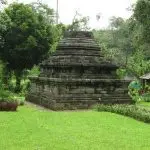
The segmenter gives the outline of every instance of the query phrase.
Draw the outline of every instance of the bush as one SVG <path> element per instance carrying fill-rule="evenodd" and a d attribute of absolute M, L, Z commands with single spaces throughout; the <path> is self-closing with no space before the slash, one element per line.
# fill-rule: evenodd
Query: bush
<path fill-rule="evenodd" d="M 127 72 L 127 71 L 128 70 L 124 69 L 119 68 L 119 70 L 118 68 L 116 72 L 119 78 L 122 79 L 126 76 Z"/>
<path fill-rule="evenodd" d="M 6 99 L 9 99 L 10 95 L 10 92 L 5 90 L 0 90 L 0 101 L 2 101 Z"/>
<path fill-rule="evenodd" d="M 18 96 L 20 95 L 15 94 L 8 90 L 5 90 L 8 88 L 5 88 L 5 84 L 2 84 L 2 82 L 0 82 L 0 111 L 16 111 L 19 104 L 20 105 L 24 105 L 24 97 L 22 96 Z"/>
<path fill-rule="evenodd" d="M 24 96 L 14 95 L 13 95 L 12 99 L 17 101 L 19 105 L 24 105 L 25 101 L 25 100 Z"/>
<path fill-rule="evenodd" d="M 0 93 L 0 111 L 16 111 L 18 106 L 18 101 L 16 101 L 16 100 L 12 98 L 12 93 L 6 90 L 2 90 L 1 88 Z"/>
<path fill-rule="evenodd" d="M 129 90 L 128 93 L 132 99 L 132 100 L 134 103 L 139 102 L 142 100 L 141 97 L 140 93 L 141 95 L 140 91 L 141 93 L 142 87 L 139 81 L 133 81 L 129 84 L 128 89 Z"/>
<path fill-rule="evenodd" d="M 24 105 L 24 97 L 22 96 L 20 96 L 11 92 L 7 90 L 4 90 L 2 87 L 0 90 L 0 102 L 7 102 L 11 103 L 9 102 L 14 103 L 18 103 L 20 105 Z"/>
<path fill-rule="evenodd" d="M 26 79 L 27 80 L 23 80 L 21 83 L 21 92 L 24 96 L 29 89 L 30 87 L 30 80 Z"/>
<path fill-rule="evenodd" d="M 150 111 L 146 109 L 138 107 L 135 105 L 98 105 L 97 108 L 98 111 L 104 111 L 120 114 L 126 116 L 128 116 L 140 121 L 142 121 L 146 123 L 150 123 Z"/>
<path fill-rule="evenodd" d="M 141 96 L 142 100 L 146 102 L 150 102 L 150 93 L 146 93 Z"/>

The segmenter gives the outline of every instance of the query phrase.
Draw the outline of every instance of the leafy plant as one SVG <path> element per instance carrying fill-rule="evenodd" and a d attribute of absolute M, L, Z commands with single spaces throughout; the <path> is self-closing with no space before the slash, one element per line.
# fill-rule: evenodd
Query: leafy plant
<path fill-rule="evenodd" d="M 142 94 L 141 99 L 142 97 L 142 100 L 146 102 L 150 102 L 150 93 L 146 93 Z"/>
<path fill-rule="evenodd" d="M 10 97 L 10 92 L 5 90 L 0 90 L 0 101 L 8 101 L 8 100 Z"/>
<path fill-rule="evenodd" d="M 24 97 L 18 95 L 11 92 L 12 91 L 6 90 L 4 86 L 6 86 L 4 84 L 0 83 L 0 102 L 12 102 L 17 103 L 21 105 L 25 104 L 24 103 Z"/>
<path fill-rule="evenodd" d="M 150 123 L 150 111 L 141 107 L 139 107 L 135 105 L 98 105 L 97 108 L 98 111 L 104 111 L 120 114 L 126 116 L 132 117 L 133 118 L 137 120 L 144 121 L 142 122 Z"/>
<path fill-rule="evenodd" d="M 53 15 L 52 9 L 46 13 L 51 13 L 45 16 L 46 14 L 41 12 L 46 12 L 43 10 L 48 10 L 47 6 L 43 5 L 41 6 L 40 4 L 40 9 L 42 6 L 42 11 L 39 11 L 36 9 L 31 5 L 20 3 L 12 3 L 0 13 L 0 25 L 2 25 L 5 20 L 9 23 L 6 23 L 6 27 L 5 30 L 0 28 L 0 42 L 4 43 L 0 45 L 0 56 L 3 61 L 7 64 L 6 67 L 10 69 L 14 74 L 16 78 L 16 92 L 20 92 L 21 90 L 20 85 L 23 74 L 24 69 L 31 69 L 34 65 L 39 63 L 40 62 L 46 57 L 54 42 L 54 26 L 52 21 L 51 23 L 52 18 L 50 14 Z M 48 22 L 48 15 L 50 20 Z M 6 19 L 5 19 L 7 15 L 7 20 Z"/>
<path fill-rule="evenodd" d="M 123 78 L 125 77 L 127 73 L 126 69 L 123 69 L 119 68 L 119 70 L 118 68 L 116 72 L 118 76 L 118 77 L 122 79 Z"/>
<path fill-rule="evenodd" d="M 141 101 L 141 97 L 140 92 L 142 88 L 140 83 L 138 82 L 140 81 L 132 81 L 129 85 L 128 87 L 129 91 L 128 93 L 132 99 L 135 103 Z"/>

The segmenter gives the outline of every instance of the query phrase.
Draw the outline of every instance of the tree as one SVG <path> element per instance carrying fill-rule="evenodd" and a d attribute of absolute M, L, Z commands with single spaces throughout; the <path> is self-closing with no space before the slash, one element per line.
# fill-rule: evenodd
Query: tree
<path fill-rule="evenodd" d="M 4 45 L 4 37 L 3 34 L 4 36 L 7 31 L 8 30 L 10 29 L 11 25 L 11 20 L 7 14 L 5 13 L 0 12 L 0 47 L 1 49 Z"/>
<path fill-rule="evenodd" d="M 0 0 L 0 3 L 5 5 L 6 3 L 7 5 L 7 1 L 5 0 Z"/>
<path fill-rule="evenodd" d="M 33 65 L 37 64 L 44 58 L 45 58 L 51 47 L 53 43 L 53 25 L 49 23 L 49 25 L 44 15 L 39 12 L 35 11 L 31 5 L 24 4 L 20 3 L 14 3 L 10 5 L 1 13 L 1 16 L 8 16 L 9 20 L 11 20 L 10 26 L 7 26 L 6 30 L 1 35 L 3 38 L 4 43 L 0 50 L 0 54 L 1 58 L 7 65 L 6 67 L 10 69 L 12 71 L 14 71 L 16 78 L 16 87 L 17 91 L 20 91 L 20 84 L 22 73 L 24 69 L 30 69 L 34 66 Z M 2 21 L 5 17 L 1 17 L 3 18 Z"/>
<path fill-rule="evenodd" d="M 50 7 L 46 4 L 44 4 L 40 2 L 34 2 L 30 4 L 32 5 L 31 6 L 34 11 L 39 14 L 43 16 L 41 17 L 44 17 L 44 20 L 49 24 L 50 24 L 54 23 L 55 19 L 54 20 L 55 15 L 54 14 L 54 10 L 52 8 L 48 8 Z"/>
<path fill-rule="evenodd" d="M 124 20 L 123 18 L 117 17 L 112 17 L 110 20 L 110 27 L 106 29 L 102 29 L 97 31 L 95 29 L 94 34 L 94 35 L 101 47 L 103 47 L 102 49 L 105 57 L 114 61 L 118 64 L 124 66 L 127 64 L 128 57 L 131 52 L 132 54 L 133 49 L 131 37 L 131 34 L 129 28 L 129 20 Z M 121 60 L 119 59 L 122 58 Z"/>
<path fill-rule="evenodd" d="M 79 31 L 84 30 L 85 31 L 91 29 L 88 27 L 89 17 L 88 16 L 84 17 L 76 11 L 74 18 L 73 16 L 72 24 L 68 26 L 68 30 L 71 31 Z"/>
<path fill-rule="evenodd" d="M 127 68 L 126 68 L 128 72 L 132 73 L 134 76 L 138 78 L 143 75 L 150 70 L 150 61 L 145 59 L 145 56 L 142 50 L 140 49 L 141 50 L 137 50 L 129 59 L 128 63 Z"/>
<path fill-rule="evenodd" d="M 148 72 L 150 68 L 150 43 L 150 12 L 150 1 L 148 0 L 138 0 L 135 6 L 133 6 L 133 14 L 129 19 L 125 20 L 119 17 L 112 17 L 110 21 L 110 28 L 103 30 L 93 32 L 101 46 L 102 44 L 104 48 L 103 49 L 104 53 L 107 58 L 109 58 L 113 59 L 116 63 L 120 64 L 123 69 L 137 77 L 138 77 Z"/>
<path fill-rule="evenodd" d="M 135 6 L 134 12 L 134 16 L 137 21 L 142 25 L 143 25 L 144 28 L 147 32 L 148 33 L 144 32 L 143 34 L 145 33 L 146 38 L 148 36 L 149 38 L 146 40 L 150 41 L 150 34 L 149 35 L 150 31 L 150 18 L 149 20 L 150 16 L 150 1 L 148 0 L 138 0 Z"/>
<path fill-rule="evenodd" d="M 148 56 L 150 57 L 150 51 L 149 53 L 150 45 L 150 16 L 150 1 L 148 0 L 138 0 L 135 6 L 134 11 L 133 18 L 135 23 L 134 28 L 135 26 L 134 34 L 135 32 L 134 37 L 135 46 L 136 44 L 138 48 L 140 46 L 143 50 L 144 48 L 144 53 Z"/>
<path fill-rule="evenodd" d="M 119 17 L 112 16 L 110 19 L 110 27 L 114 29 L 117 29 L 122 26 L 125 22 L 123 18 Z"/>
<path fill-rule="evenodd" d="M 5 13 L 0 12 L 0 50 L 4 48 L 4 40 L 5 42 L 3 34 L 4 35 L 5 35 L 8 29 L 9 30 L 11 27 L 11 20 L 7 14 Z M 9 69 L 5 67 L 6 65 L 4 62 L 0 61 L 0 65 L 4 67 L 1 67 L 1 81 L 2 79 L 3 83 L 8 84 L 9 79 L 11 74 L 9 70 L 7 70 Z"/>

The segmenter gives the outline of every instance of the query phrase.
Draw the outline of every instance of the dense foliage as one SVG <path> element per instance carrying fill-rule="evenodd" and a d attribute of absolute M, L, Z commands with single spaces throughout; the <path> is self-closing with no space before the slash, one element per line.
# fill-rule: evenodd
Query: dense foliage
<path fill-rule="evenodd" d="M 105 111 L 119 114 L 131 117 L 138 120 L 148 123 L 150 123 L 150 111 L 146 109 L 139 107 L 135 105 L 98 105 L 97 110 L 101 112 L 101 111 Z"/>
<path fill-rule="evenodd" d="M 54 42 L 53 33 L 53 25 L 41 11 L 35 11 L 34 7 L 31 6 L 33 5 L 27 5 L 20 3 L 14 3 L 10 5 L 5 9 L 5 10 L 0 13 L 1 18 L 0 21 L 0 36 L 2 37 L 0 40 L 1 44 L 0 49 L 0 55 L 2 60 L 6 63 L 6 67 L 11 71 L 14 71 L 14 73 L 16 77 L 17 83 L 16 81 L 17 88 L 19 91 L 21 78 L 24 69 L 31 69 L 34 65 L 39 63 L 43 58 L 47 57 L 47 53 L 48 53 L 51 47 Z M 53 13 L 52 10 L 51 13 Z"/>
<path fill-rule="evenodd" d="M 117 17 L 112 17 L 110 20 L 110 27 L 104 30 L 102 29 L 98 31 L 94 29 L 94 34 L 98 42 L 102 45 L 102 49 L 106 57 L 111 59 L 121 66 L 121 68 L 126 70 L 126 74 L 129 74 L 138 78 L 142 75 L 148 72 L 150 68 L 150 63 L 149 59 L 150 55 L 149 51 L 150 47 L 149 40 L 150 42 L 150 19 L 149 21 L 150 15 L 150 2 L 147 0 L 138 0 L 134 7 L 133 8 L 133 14 L 129 19 L 125 20 L 123 18 Z"/>
<path fill-rule="evenodd" d="M 72 23 L 71 24 L 67 26 L 66 30 L 71 31 L 83 31 L 81 30 L 86 31 L 90 29 L 88 25 L 89 21 L 89 17 L 87 16 L 85 17 L 80 14 L 77 12 L 76 12 L 74 17 L 73 18 Z"/>
<path fill-rule="evenodd" d="M 137 22 L 141 27 L 142 31 L 141 32 L 143 40 L 147 43 L 149 43 L 150 41 L 150 18 L 149 20 L 150 16 L 150 1 L 148 0 L 138 0 L 135 6 L 134 12 L 134 16 Z"/>

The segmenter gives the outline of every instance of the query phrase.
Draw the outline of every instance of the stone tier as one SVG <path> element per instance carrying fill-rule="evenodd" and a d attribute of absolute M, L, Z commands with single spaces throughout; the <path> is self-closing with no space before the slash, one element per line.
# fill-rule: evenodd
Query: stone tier
<path fill-rule="evenodd" d="M 48 63 L 47 65 L 43 65 L 43 68 L 42 66 L 40 77 L 57 78 L 61 78 L 66 79 L 70 78 L 81 79 L 110 79 L 108 78 L 116 79 L 116 68 L 115 64 L 114 66 L 107 64 L 102 64 L 98 66 L 98 65 L 93 66 L 87 65 L 89 66 L 74 65 L 76 64 L 72 65 L 68 64 L 68 66 L 57 65 L 55 66 L 54 64 L 50 66 Z"/>
<path fill-rule="evenodd" d="M 130 98 L 127 94 L 128 89 L 127 88 L 129 81 L 124 80 L 112 79 L 73 79 L 51 78 L 37 77 L 34 77 L 30 78 L 32 81 L 32 92 L 25 98 L 29 101 L 42 105 L 46 107 L 54 110 L 65 109 L 87 108 L 89 108 L 96 104 L 103 103 L 103 104 L 112 103 L 112 104 L 117 103 L 131 103 L 131 99 Z"/>
<path fill-rule="evenodd" d="M 116 74 L 115 73 L 117 68 L 119 67 L 109 61 L 104 60 L 104 58 L 100 50 L 99 46 L 95 41 L 91 32 L 72 32 L 70 33 L 66 33 L 65 37 L 59 42 L 56 52 L 48 59 L 43 61 L 40 65 L 41 67 L 41 72 L 40 76 L 52 78 L 83 78 L 96 79 L 101 78 L 99 79 L 106 78 L 116 78 Z"/>

